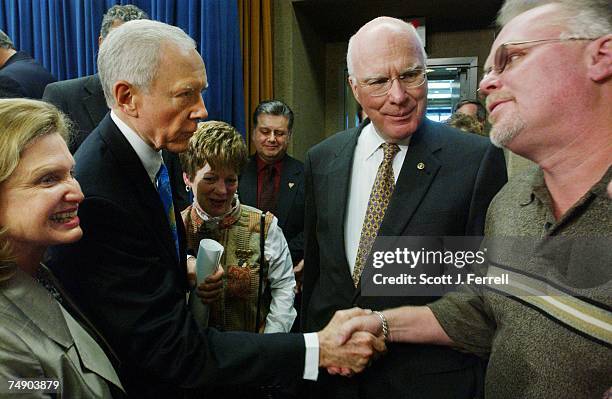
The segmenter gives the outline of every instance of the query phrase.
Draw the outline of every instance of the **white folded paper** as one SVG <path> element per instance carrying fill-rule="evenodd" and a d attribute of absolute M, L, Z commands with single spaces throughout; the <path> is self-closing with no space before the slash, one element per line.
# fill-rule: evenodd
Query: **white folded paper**
<path fill-rule="evenodd" d="M 225 248 L 217 241 L 210 239 L 201 239 L 199 247 L 196 262 L 196 267 L 197 283 L 200 284 L 210 275 L 216 272 L 221 258 Z M 201 327 L 205 328 L 208 326 L 209 310 L 208 305 L 203 304 L 200 298 L 194 292 L 190 297 L 190 309 L 195 319 Z"/>
<path fill-rule="evenodd" d="M 202 283 L 208 276 L 216 272 L 221 258 L 225 248 L 217 241 L 210 239 L 203 239 L 200 241 L 196 263 L 196 271 L 198 284 Z"/>

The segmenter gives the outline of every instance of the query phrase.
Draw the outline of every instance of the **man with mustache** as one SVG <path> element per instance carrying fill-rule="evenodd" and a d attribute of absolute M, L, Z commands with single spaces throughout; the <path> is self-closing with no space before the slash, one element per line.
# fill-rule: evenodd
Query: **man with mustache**
<path fill-rule="evenodd" d="M 306 199 L 304 277 L 302 311 L 303 331 L 315 331 L 328 322 L 336 310 L 357 306 L 374 309 L 384 309 L 392 306 L 425 304 L 435 300 L 438 296 L 382 297 L 362 296 L 360 283 L 363 269 L 376 236 L 407 236 L 482 235 L 486 210 L 491 199 L 507 180 L 503 155 L 484 138 L 467 134 L 425 118 L 427 97 L 426 56 L 423 46 L 413 26 L 395 18 L 379 17 L 365 24 L 349 41 L 347 56 L 349 80 L 354 96 L 369 118 L 356 128 L 336 134 L 310 150 L 306 160 Z M 350 379 L 326 375 L 313 387 L 314 396 L 336 398 L 472 398 L 478 393 L 483 371 L 478 358 L 441 347 L 397 344 L 389 348 L 389 353 L 362 374 Z"/>
<path fill-rule="evenodd" d="M 485 388 L 486 398 L 541 398 L 545 397 L 586 398 L 601 397 L 610 386 L 612 371 L 612 280 L 610 242 L 612 234 L 612 202 L 606 190 L 612 177 L 612 32 L 610 3 L 605 0 L 565 0 L 547 1 L 507 0 L 497 19 L 503 27 L 493 44 L 479 89 L 487 98 L 492 142 L 536 162 L 537 166 L 509 182 L 492 202 L 487 215 L 486 234 L 495 251 L 487 266 L 487 276 L 507 274 L 511 282 L 501 286 L 469 287 L 460 293 L 448 295 L 426 306 L 397 308 L 352 320 L 346 324 L 343 339 L 358 329 L 380 334 L 382 320 L 391 342 L 445 345 L 489 357 Z"/>

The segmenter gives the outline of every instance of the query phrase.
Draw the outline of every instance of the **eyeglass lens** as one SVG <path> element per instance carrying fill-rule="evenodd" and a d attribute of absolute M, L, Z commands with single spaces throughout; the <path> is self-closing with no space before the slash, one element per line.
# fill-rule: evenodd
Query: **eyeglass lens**
<path fill-rule="evenodd" d="M 503 72 L 504 69 L 506 64 L 507 57 L 507 53 L 506 44 L 501 44 L 496 51 L 495 56 L 493 68 L 498 74 Z"/>

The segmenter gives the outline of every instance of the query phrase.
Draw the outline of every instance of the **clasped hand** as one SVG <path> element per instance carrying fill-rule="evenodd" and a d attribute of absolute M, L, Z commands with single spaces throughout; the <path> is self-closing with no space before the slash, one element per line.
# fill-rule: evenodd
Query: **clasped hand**
<path fill-rule="evenodd" d="M 365 327 L 361 321 L 372 315 L 371 311 L 358 308 L 354 308 L 346 310 L 337 311 L 332 319 L 325 328 L 318 333 L 320 349 L 319 356 L 319 366 L 327 368 L 329 374 L 339 374 L 345 376 L 351 376 L 362 371 L 375 359 L 386 352 L 386 347 L 383 335 L 375 325 Z M 367 331 L 369 329 L 373 332 Z"/>
<path fill-rule="evenodd" d="M 362 371 L 375 359 L 386 352 L 386 345 L 376 317 L 372 318 L 372 311 L 357 308 L 337 311 L 332 319 L 324 329 L 318 332 L 319 344 L 319 366 L 327 368 L 329 374 L 339 374 L 345 376 L 351 376 Z M 218 270 L 197 286 L 196 293 L 204 304 L 209 304 L 219 299 L 223 288 L 223 269 L 220 265 Z M 192 266 L 188 264 L 191 283 L 195 285 L 195 261 Z"/>

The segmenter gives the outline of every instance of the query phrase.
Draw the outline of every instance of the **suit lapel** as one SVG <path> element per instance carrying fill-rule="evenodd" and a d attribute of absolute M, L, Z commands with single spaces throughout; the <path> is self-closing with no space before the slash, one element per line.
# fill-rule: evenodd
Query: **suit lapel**
<path fill-rule="evenodd" d="M 59 306 L 51 294 L 31 277 L 18 269 L 16 273 L 11 279 L 6 282 L 6 286 L 0 291 L 0 295 L 5 295 L 7 299 L 11 302 L 44 333 L 63 348 L 67 349 L 73 344 L 73 340 L 71 336 Z"/>
<path fill-rule="evenodd" d="M 301 171 L 287 154 L 283 161 L 281 178 L 280 179 L 279 196 L 277 203 L 276 215 L 279 220 L 279 224 L 283 226 L 288 217 L 294 201 L 298 188 L 296 176 L 297 177 Z"/>
<path fill-rule="evenodd" d="M 329 195 L 330 201 L 326 204 L 329 208 L 330 227 L 339 233 L 331 236 L 333 240 L 331 247 L 336 248 L 335 257 L 332 261 L 343 275 L 344 285 L 352 288 L 353 284 L 347 259 L 344 243 L 344 223 L 349 192 L 349 186 L 355 149 L 359 135 L 365 125 L 361 125 L 358 129 L 350 130 L 347 134 L 344 142 L 339 145 L 334 158 L 329 164 L 329 168 L 326 172 L 327 182 L 324 189 Z"/>
<path fill-rule="evenodd" d="M 55 288 L 62 298 L 62 306 L 69 314 L 70 312 L 72 318 L 75 318 L 80 325 L 81 329 L 84 329 L 96 342 L 105 352 L 108 359 L 117 371 L 121 368 L 121 363 L 118 356 L 107 341 L 89 319 L 85 316 L 74 302 L 69 294 L 65 290 L 62 285 L 53 274 L 45 265 L 41 264 L 40 267 L 39 274 L 51 284 Z M 73 329 L 68 322 L 68 327 L 72 333 Z"/>
<path fill-rule="evenodd" d="M 440 163 L 433 153 L 440 148 L 440 141 L 435 137 L 437 133 L 431 130 L 429 122 L 425 119 L 418 131 L 413 134 L 394 191 L 387 209 L 379 231 L 379 236 L 401 236 L 426 194 L 440 167 Z"/>
<path fill-rule="evenodd" d="M 8 282 L 8 287 L 2 290 L 3 294 L 34 324 L 45 334 L 67 351 L 74 345 L 84 368 L 95 373 L 123 390 L 121 383 L 113 366 L 104 352 L 95 340 L 86 331 L 53 297 L 49 292 L 32 278 L 19 270 Z M 41 265 L 48 278 L 51 274 L 45 267 Z M 56 280 L 52 279 L 57 289 Z"/>
<path fill-rule="evenodd" d="M 164 209 L 158 193 L 151 181 L 142 163 L 129 143 L 111 119 L 109 113 L 102 121 L 100 132 L 102 139 L 107 143 L 115 158 L 115 162 L 120 162 L 124 172 L 124 178 L 127 178 L 134 190 L 134 194 L 138 199 L 138 204 L 142 211 L 140 213 L 143 226 L 150 226 L 153 234 L 157 235 L 163 247 L 167 250 L 169 257 L 175 260 L 174 264 L 180 263 L 177 257 L 174 241 Z M 180 222 L 180 216 L 177 220 L 177 229 Z"/>
<path fill-rule="evenodd" d="M 60 308 L 62 312 L 69 330 L 74 340 L 81 361 L 84 367 L 97 374 L 119 387 L 122 387 L 116 372 L 111 363 L 104 352 L 96 342 L 72 316 L 72 315 L 63 308 Z"/>
<path fill-rule="evenodd" d="M 97 126 L 98 122 L 102 120 L 108 111 L 108 109 L 99 77 L 100 76 L 96 74 L 89 77 L 84 84 L 84 88 L 86 93 L 82 100 L 91 122 L 92 129 Z"/>
<path fill-rule="evenodd" d="M 428 191 L 441 165 L 434 153 L 440 149 L 440 140 L 428 121 L 425 118 L 418 130 L 412 135 L 406 156 L 402 165 L 396 185 L 377 236 L 401 236 L 405 234 L 406 228 Z M 357 285 L 354 293 L 353 302 L 360 296 L 361 283 Z M 362 275 L 364 274 L 369 262 L 366 262 Z"/>

